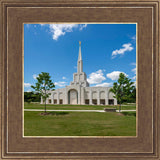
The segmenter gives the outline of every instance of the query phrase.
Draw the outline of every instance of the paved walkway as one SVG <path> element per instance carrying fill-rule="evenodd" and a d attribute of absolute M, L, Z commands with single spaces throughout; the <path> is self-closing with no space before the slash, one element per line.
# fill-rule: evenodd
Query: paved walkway
<path fill-rule="evenodd" d="M 66 111 L 71 112 L 106 112 L 103 110 L 46 110 L 49 111 L 65 111 L 68 112 Z M 24 111 L 44 111 L 44 109 L 24 109 Z M 137 110 L 121 110 L 121 112 L 135 111 Z M 119 110 L 116 110 L 116 112 L 119 112 Z"/>
<path fill-rule="evenodd" d="M 137 110 L 135 110 L 121 110 L 121 112 L 126 112 L 130 111 L 133 112 Z M 116 110 L 116 112 L 119 112 L 119 110 Z"/>

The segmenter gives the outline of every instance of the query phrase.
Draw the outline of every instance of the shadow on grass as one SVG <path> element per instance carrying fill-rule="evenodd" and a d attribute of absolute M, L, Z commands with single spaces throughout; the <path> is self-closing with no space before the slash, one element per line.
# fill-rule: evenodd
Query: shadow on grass
<path fill-rule="evenodd" d="M 136 118 L 136 112 L 121 112 L 123 115 L 128 116 L 135 116 Z"/>
<path fill-rule="evenodd" d="M 47 116 L 47 115 L 51 116 L 55 116 L 66 115 L 70 113 L 68 112 L 59 112 L 53 111 L 55 112 L 48 112 L 44 113 L 46 112 L 40 113 L 41 116 Z"/>

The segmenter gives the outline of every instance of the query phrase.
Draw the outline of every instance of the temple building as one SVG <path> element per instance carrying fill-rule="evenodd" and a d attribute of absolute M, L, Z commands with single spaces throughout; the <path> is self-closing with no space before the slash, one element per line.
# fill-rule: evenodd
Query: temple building
<path fill-rule="evenodd" d="M 81 42 L 79 42 L 79 53 L 77 65 L 77 73 L 74 73 L 73 76 L 73 81 L 69 84 L 71 85 L 64 87 L 66 88 L 60 88 L 53 91 L 49 91 L 51 94 L 47 100 L 46 104 L 71 104 L 76 105 L 74 104 L 85 105 L 117 105 L 117 100 L 113 97 L 114 95 L 113 93 L 109 91 L 111 87 L 90 87 L 88 82 L 87 81 L 87 76 L 85 72 L 83 72 L 83 64 L 81 50 Z M 43 101 L 41 98 L 41 103 L 42 105 Z"/>

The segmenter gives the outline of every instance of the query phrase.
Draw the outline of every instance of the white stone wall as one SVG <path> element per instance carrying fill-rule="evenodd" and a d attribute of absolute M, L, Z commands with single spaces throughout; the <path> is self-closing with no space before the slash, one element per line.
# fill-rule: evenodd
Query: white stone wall
<path fill-rule="evenodd" d="M 85 91 L 90 93 L 89 100 L 89 104 L 92 105 L 95 101 L 96 99 L 96 104 L 99 105 L 101 105 L 102 101 L 106 104 L 104 105 L 108 105 L 108 99 L 109 101 L 108 94 L 110 87 L 87 87 L 86 86 Z M 87 97 L 86 99 L 88 99 Z M 93 100 L 94 98 L 94 102 Z"/>
<path fill-rule="evenodd" d="M 107 105 L 109 104 L 109 101 L 114 101 L 114 105 L 117 105 L 117 101 L 114 97 L 114 95 L 111 91 L 110 93 L 109 91 L 111 87 L 83 87 L 80 85 L 69 85 L 71 86 L 66 86 L 66 88 L 58 89 L 54 91 L 51 91 L 51 94 L 47 100 L 47 104 L 61 104 L 59 103 L 65 104 L 69 104 L 70 101 L 70 104 L 82 104 L 83 106 L 87 102 L 91 105 L 95 104 L 100 105 L 104 104 Z M 42 100 L 41 103 L 43 103 Z M 77 102 L 78 100 L 78 103 Z"/>

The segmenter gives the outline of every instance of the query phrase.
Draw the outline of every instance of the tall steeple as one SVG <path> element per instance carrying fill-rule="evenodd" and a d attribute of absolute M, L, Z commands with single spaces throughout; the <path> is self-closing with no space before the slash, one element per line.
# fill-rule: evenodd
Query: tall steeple
<path fill-rule="evenodd" d="M 83 64 L 81 52 L 81 41 L 79 41 L 79 53 L 77 65 L 77 73 L 79 73 L 83 72 Z"/>
<path fill-rule="evenodd" d="M 79 41 L 79 52 L 77 64 L 77 73 L 74 73 L 73 76 L 73 82 L 72 80 L 71 85 L 75 85 L 78 86 L 76 85 L 83 87 L 89 87 L 89 83 L 87 81 L 87 76 L 85 72 L 83 72 L 83 64 L 81 52 L 81 41 Z"/>
<path fill-rule="evenodd" d="M 81 41 L 79 41 L 79 52 L 78 61 L 82 60 L 81 49 Z"/>

